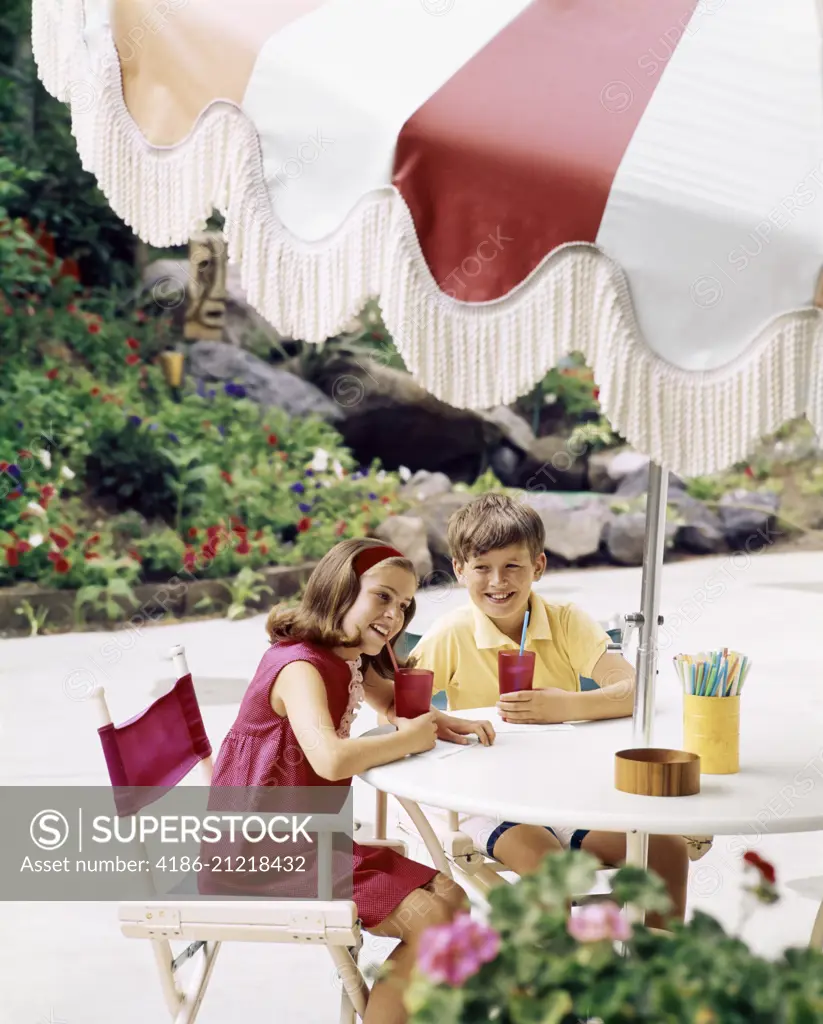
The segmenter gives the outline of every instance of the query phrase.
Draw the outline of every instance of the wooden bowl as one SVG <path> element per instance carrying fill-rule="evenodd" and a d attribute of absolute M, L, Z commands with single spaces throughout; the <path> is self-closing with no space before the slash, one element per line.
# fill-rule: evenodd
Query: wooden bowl
<path fill-rule="evenodd" d="M 615 786 L 620 791 L 641 795 L 666 797 L 693 795 L 700 792 L 700 757 L 693 753 L 679 750 L 659 748 L 638 748 L 618 751 L 615 756 Z"/>

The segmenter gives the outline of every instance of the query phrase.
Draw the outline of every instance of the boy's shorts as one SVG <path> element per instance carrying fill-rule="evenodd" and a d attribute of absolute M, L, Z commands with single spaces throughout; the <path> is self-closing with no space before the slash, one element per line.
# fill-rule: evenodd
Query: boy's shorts
<path fill-rule="evenodd" d="M 494 846 L 500 837 L 517 823 L 484 816 L 459 814 L 459 831 L 469 836 L 477 850 L 492 858 Z M 558 839 L 563 849 L 580 849 L 580 844 L 590 830 L 552 826 L 542 826 Z M 429 821 L 437 835 L 441 836 L 449 831 L 447 812 L 437 808 L 421 805 L 421 809 Z M 401 821 L 406 828 L 413 829 L 411 821 L 402 810 Z"/>

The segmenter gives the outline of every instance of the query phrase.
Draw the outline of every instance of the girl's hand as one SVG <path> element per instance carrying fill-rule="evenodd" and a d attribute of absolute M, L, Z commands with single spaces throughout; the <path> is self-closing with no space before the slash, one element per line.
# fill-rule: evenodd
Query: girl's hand
<path fill-rule="evenodd" d="M 462 744 L 469 744 L 471 735 L 476 735 L 481 745 L 492 745 L 495 738 L 495 732 L 491 722 L 484 720 L 473 721 L 459 717 L 438 713 L 436 721 L 437 727 L 437 737 L 442 740 Z"/>
<path fill-rule="evenodd" d="M 397 717 L 395 722 L 398 732 L 404 739 L 406 743 L 406 753 L 411 754 L 423 752 L 434 748 L 437 736 L 437 729 L 434 712 L 430 712 L 412 719 Z"/>

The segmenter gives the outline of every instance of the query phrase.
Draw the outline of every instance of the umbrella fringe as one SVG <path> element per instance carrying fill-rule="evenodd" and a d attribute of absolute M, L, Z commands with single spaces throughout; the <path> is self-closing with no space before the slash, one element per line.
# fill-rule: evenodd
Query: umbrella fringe
<path fill-rule="evenodd" d="M 767 324 L 741 354 L 727 365 L 708 371 L 687 371 L 662 360 L 642 339 L 624 272 L 593 244 L 572 242 L 549 253 L 524 281 L 503 298 L 482 304 L 457 301 L 434 280 L 420 247 L 408 206 L 392 186 L 364 196 L 333 235 L 312 243 L 296 238 L 276 218 L 265 176 L 259 136 L 238 106 L 218 100 L 204 109 L 186 139 L 171 148 L 150 145 L 124 106 L 119 58 L 110 36 L 85 23 L 83 0 L 33 0 L 32 45 L 40 76 L 48 91 L 71 106 L 72 127 L 83 166 L 95 175 L 112 208 L 144 241 L 160 247 L 184 244 L 217 209 L 225 215 L 228 259 L 239 264 L 250 304 L 283 333 L 317 343 L 341 331 L 372 297 L 379 299 L 385 322 L 408 369 L 429 392 L 455 407 L 481 409 L 510 403 L 527 392 L 569 351 L 582 351 L 600 388 L 600 405 L 615 430 L 656 461 L 684 475 L 715 472 L 747 457 L 761 436 L 774 432 L 787 420 L 806 414 L 817 431 L 823 434 L 823 311 L 810 307 L 788 313 Z M 93 61 L 84 36 L 100 33 L 100 56 Z"/>

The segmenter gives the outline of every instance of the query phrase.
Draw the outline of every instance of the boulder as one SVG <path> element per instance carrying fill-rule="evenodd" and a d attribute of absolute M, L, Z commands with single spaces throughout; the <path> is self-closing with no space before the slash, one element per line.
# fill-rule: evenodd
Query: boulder
<path fill-rule="evenodd" d="M 274 344 L 283 340 L 279 332 L 250 305 L 240 280 L 240 268 L 238 264 L 229 264 L 226 273 L 226 289 L 225 318 L 223 332 L 223 340 L 233 345 L 243 347 L 259 347 L 261 342 Z"/>
<path fill-rule="evenodd" d="M 492 409 L 481 413 L 483 419 L 497 427 L 501 432 L 503 440 L 514 450 L 524 454 L 528 452 L 535 440 L 535 436 L 528 422 L 508 406 L 498 406 Z"/>
<path fill-rule="evenodd" d="M 613 561 L 619 564 L 629 566 L 640 566 L 643 562 L 644 541 L 646 528 L 646 518 L 644 513 L 627 513 L 616 517 L 606 525 L 604 532 L 604 540 L 609 554 Z M 673 541 L 676 534 L 676 524 L 667 521 L 666 528 L 666 536 L 667 544 Z"/>
<path fill-rule="evenodd" d="M 155 305 L 167 313 L 171 314 L 174 325 L 181 333 L 184 324 L 187 300 L 187 291 L 190 274 L 189 260 L 160 259 L 151 262 L 144 268 L 138 290 L 138 299 L 150 298 Z"/>
<path fill-rule="evenodd" d="M 573 453 L 569 448 L 568 439 L 560 436 L 550 435 L 535 439 L 517 470 L 517 480 L 508 486 L 522 487 L 530 491 L 582 491 L 587 489 L 586 482 L 587 473 L 585 456 Z"/>
<path fill-rule="evenodd" d="M 225 342 L 198 341 L 191 345 L 187 354 L 187 371 L 193 378 L 205 382 L 233 382 L 245 388 L 248 397 L 262 406 L 280 408 L 292 416 L 317 416 L 329 423 L 338 424 L 343 418 L 342 410 L 315 386 L 289 372 L 274 368 L 251 353 Z"/>
<path fill-rule="evenodd" d="M 675 546 L 682 550 L 697 554 L 718 554 L 726 551 L 728 547 L 719 515 L 698 500 L 682 492 L 672 497 L 672 504 L 676 507 L 680 521 L 675 537 Z"/>
<path fill-rule="evenodd" d="M 615 517 L 605 503 L 597 500 L 589 500 L 571 505 L 552 494 L 525 494 L 523 502 L 538 510 L 546 531 L 545 550 L 569 562 L 574 562 L 590 558 L 598 553 L 605 527 Z"/>
<path fill-rule="evenodd" d="M 407 373 L 368 358 L 357 359 L 341 355 L 321 363 L 314 380 L 336 403 L 345 417 L 339 427 L 345 442 L 365 466 L 377 457 L 388 471 L 404 466 L 412 470 L 426 469 L 446 474 L 453 481 L 471 482 L 487 467 L 487 452 L 502 443 L 501 429 L 473 411 L 454 408 L 440 401 L 426 391 Z"/>
<path fill-rule="evenodd" d="M 451 571 L 451 555 L 448 542 L 447 530 L 450 517 L 472 499 L 471 494 L 452 492 L 447 494 L 440 494 L 413 508 L 410 514 L 420 517 L 425 525 L 428 547 L 432 557 L 434 571 Z"/>
<path fill-rule="evenodd" d="M 536 439 L 528 422 L 509 406 L 499 406 L 481 413 L 483 419 L 501 432 L 501 441 L 488 452 L 489 465 L 497 478 L 504 486 L 517 487 L 520 479 L 520 468 Z"/>
<path fill-rule="evenodd" d="M 452 489 L 451 479 L 443 473 L 431 473 L 426 470 L 418 470 L 400 490 L 400 498 L 411 501 L 423 502 L 440 494 L 449 493 Z"/>
<path fill-rule="evenodd" d="M 618 485 L 616 491 L 617 496 L 627 498 L 635 498 L 648 493 L 649 473 L 648 461 L 645 466 L 636 469 L 625 476 Z M 675 493 L 685 491 L 685 481 L 675 473 L 669 472 L 668 477 L 668 495 L 670 500 Z"/>
<path fill-rule="evenodd" d="M 648 456 L 642 455 L 628 448 L 616 448 L 593 452 L 588 457 L 588 477 L 589 487 L 592 491 L 602 493 L 613 493 L 625 477 L 647 467 L 650 460 Z"/>
<path fill-rule="evenodd" d="M 417 516 L 396 515 L 390 516 L 379 525 L 374 532 L 375 536 L 400 551 L 414 563 L 419 580 L 430 577 L 433 571 L 433 562 L 428 546 L 426 526 L 422 518 Z"/>
<path fill-rule="evenodd" d="M 737 489 L 722 496 L 719 505 L 719 516 L 727 542 L 733 550 L 755 551 L 772 542 L 777 533 L 776 514 L 779 508 L 779 496 L 772 492 L 755 492 L 744 489 Z"/>

